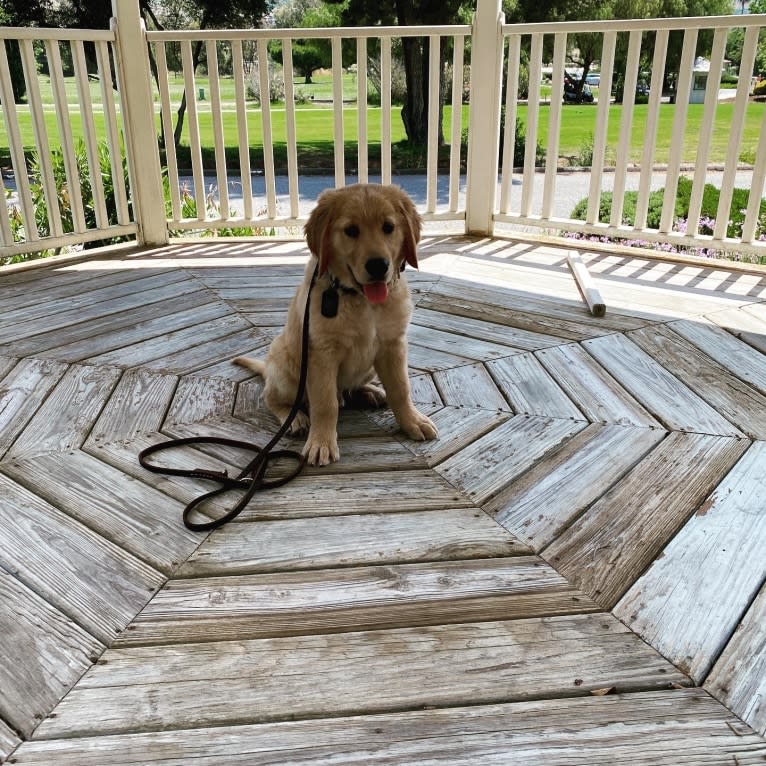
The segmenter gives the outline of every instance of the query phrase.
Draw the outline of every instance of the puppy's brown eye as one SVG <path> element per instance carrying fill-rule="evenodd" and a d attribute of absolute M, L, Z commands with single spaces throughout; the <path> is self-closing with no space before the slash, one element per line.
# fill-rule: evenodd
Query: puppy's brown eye
<path fill-rule="evenodd" d="M 349 225 L 344 229 L 344 233 L 349 237 L 354 239 L 359 237 L 360 232 L 359 227 L 355 225 Z"/>
<path fill-rule="evenodd" d="M 390 234 L 394 231 L 394 227 L 395 228 L 393 223 L 387 221 L 383 223 L 382 229 L 385 235 L 386 234 Z"/>

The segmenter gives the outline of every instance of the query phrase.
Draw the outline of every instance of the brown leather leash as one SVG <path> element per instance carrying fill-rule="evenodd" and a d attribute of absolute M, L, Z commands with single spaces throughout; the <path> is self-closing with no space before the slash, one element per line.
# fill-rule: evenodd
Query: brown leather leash
<path fill-rule="evenodd" d="M 139 453 L 138 460 L 142 467 L 154 473 L 207 480 L 218 483 L 219 487 L 197 497 L 187 504 L 182 513 L 183 522 L 188 529 L 195 531 L 208 531 L 219 527 L 232 520 L 242 512 L 256 492 L 284 485 L 297 476 L 303 468 L 306 460 L 303 454 L 295 450 L 273 449 L 289 429 L 297 414 L 301 411 L 305 390 L 308 367 L 309 339 L 309 309 L 311 292 L 318 273 L 316 269 L 307 293 L 302 330 L 300 371 L 297 394 L 289 414 L 271 440 L 263 448 L 248 442 L 221 437 L 187 437 L 168 440 L 146 448 Z M 146 461 L 149 456 L 169 449 L 201 444 L 210 444 L 237 448 L 255 453 L 254 457 L 236 477 L 230 477 L 226 471 L 216 471 L 198 468 L 190 469 L 180 469 L 161 466 Z M 211 521 L 195 522 L 190 519 L 191 514 L 209 500 L 237 489 L 245 491 L 239 501 L 224 515 Z M 277 479 L 265 479 L 270 463 L 281 458 L 295 461 L 295 467 L 284 476 Z"/>

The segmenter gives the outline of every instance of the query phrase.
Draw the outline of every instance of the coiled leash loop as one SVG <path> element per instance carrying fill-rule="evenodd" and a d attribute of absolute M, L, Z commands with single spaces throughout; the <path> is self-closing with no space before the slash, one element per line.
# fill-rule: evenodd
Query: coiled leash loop
<path fill-rule="evenodd" d="M 306 459 L 302 453 L 294 450 L 273 450 L 276 445 L 289 429 L 295 418 L 302 408 L 308 370 L 309 336 L 309 308 L 311 292 L 317 275 L 316 269 L 307 293 L 302 329 L 300 373 L 296 397 L 289 414 L 276 433 L 263 448 L 251 443 L 222 437 L 188 437 L 168 440 L 146 448 L 139 453 L 138 460 L 142 467 L 154 473 L 215 481 L 221 486 L 197 497 L 187 504 L 182 513 L 183 522 L 188 529 L 195 531 L 208 531 L 219 527 L 235 518 L 248 504 L 257 491 L 281 486 L 295 478 L 303 469 Z M 236 477 L 230 477 L 226 471 L 215 471 L 204 469 L 181 469 L 159 466 L 146 461 L 149 456 L 162 451 L 183 446 L 209 444 L 232 447 L 255 453 L 254 457 Z M 244 490 L 242 497 L 225 515 L 211 521 L 195 522 L 190 519 L 191 514 L 209 500 L 236 489 Z M 265 476 L 270 463 L 279 459 L 295 460 L 296 466 L 282 478 L 268 480 Z"/>

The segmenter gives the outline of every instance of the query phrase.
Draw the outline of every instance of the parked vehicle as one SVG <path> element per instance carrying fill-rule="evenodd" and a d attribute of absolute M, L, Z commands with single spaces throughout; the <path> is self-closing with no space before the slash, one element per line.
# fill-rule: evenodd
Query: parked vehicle
<path fill-rule="evenodd" d="M 578 97 L 577 87 L 577 83 L 569 74 L 565 73 L 564 82 L 564 88 L 563 99 L 565 103 L 594 103 L 594 96 L 587 82 L 582 85 L 582 89 Z"/>
<path fill-rule="evenodd" d="M 586 77 L 586 84 L 590 86 L 594 86 L 598 87 L 600 84 L 600 72 L 591 72 Z"/>

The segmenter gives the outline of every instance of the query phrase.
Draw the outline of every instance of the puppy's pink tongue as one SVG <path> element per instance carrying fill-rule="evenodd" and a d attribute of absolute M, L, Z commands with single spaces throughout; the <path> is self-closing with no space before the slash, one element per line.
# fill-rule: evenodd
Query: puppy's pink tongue
<path fill-rule="evenodd" d="M 364 294 L 368 301 L 374 304 L 381 303 L 386 300 L 388 293 L 387 285 L 383 282 L 374 282 L 363 285 Z"/>

